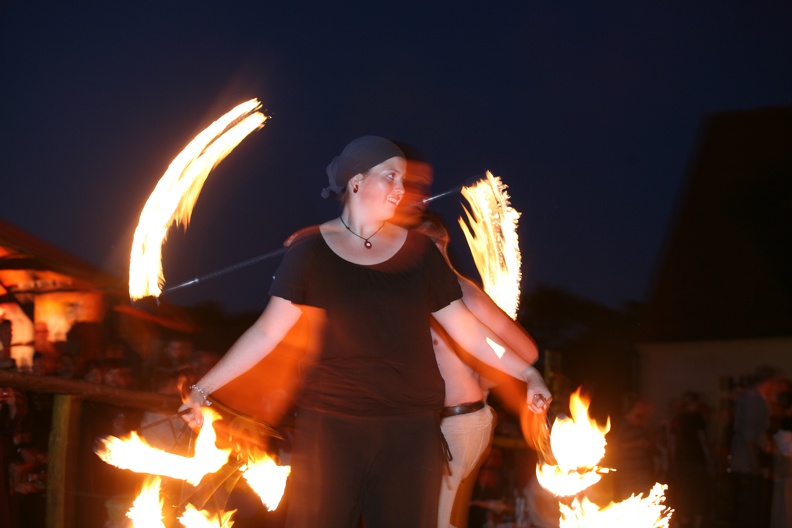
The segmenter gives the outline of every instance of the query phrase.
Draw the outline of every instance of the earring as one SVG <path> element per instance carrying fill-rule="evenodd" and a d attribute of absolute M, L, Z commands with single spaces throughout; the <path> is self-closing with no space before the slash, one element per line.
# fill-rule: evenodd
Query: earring
<path fill-rule="evenodd" d="M 353 188 L 353 193 L 357 193 L 358 191 L 358 184 L 355 184 Z"/>

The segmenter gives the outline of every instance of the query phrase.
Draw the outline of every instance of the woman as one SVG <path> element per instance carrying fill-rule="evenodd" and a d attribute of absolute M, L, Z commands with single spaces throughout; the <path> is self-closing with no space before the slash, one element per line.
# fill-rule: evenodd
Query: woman
<path fill-rule="evenodd" d="M 358 527 L 361 518 L 366 527 L 430 527 L 436 525 L 438 494 L 442 472 L 442 440 L 438 423 L 445 390 L 434 358 L 428 320 L 432 314 L 453 339 L 481 360 L 527 382 L 529 404 L 537 394 L 550 398 L 539 373 L 510 350 L 500 359 L 486 341 L 487 336 L 500 347 L 504 344 L 475 319 L 463 304 L 457 278 L 429 239 L 389 222 L 404 195 L 405 158 L 394 143 L 376 136 L 364 136 L 349 143 L 327 168 L 330 185 L 322 195 L 338 194 L 344 203 L 341 216 L 295 236 L 275 276 L 268 305 L 256 323 L 244 333 L 217 365 L 194 385 L 183 408 L 193 408 L 184 418 L 194 427 L 201 425 L 199 409 L 208 396 L 267 356 L 301 316 L 322 310 L 321 340 L 314 362 L 302 381 L 294 434 L 288 527 Z M 540 412 L 544 401 L 538 399 L 532 410 Z"/>

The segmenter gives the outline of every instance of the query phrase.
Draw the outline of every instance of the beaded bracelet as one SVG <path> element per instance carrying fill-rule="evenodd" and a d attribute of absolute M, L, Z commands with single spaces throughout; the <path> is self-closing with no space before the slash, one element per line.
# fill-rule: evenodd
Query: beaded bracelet
<path fill-rule="evenodd" d="M 189 387 L 189 388 L 196 391 L 202 396 L 203 400 L 203 405 L 208 407 L 212 405 L 212 402 L 209 400 L 208 395 L 204 389 L 194 384 Z"/>

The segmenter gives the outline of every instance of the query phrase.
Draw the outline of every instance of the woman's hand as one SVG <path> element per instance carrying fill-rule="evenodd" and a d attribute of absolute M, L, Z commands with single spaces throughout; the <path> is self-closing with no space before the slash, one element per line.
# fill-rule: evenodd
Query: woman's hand
<path fill-rule="evenodd" d="M 183 399 L 184 403 L 179 408 L 179 414 L 182 418 L 192 430 L 198 432 L 201 428 L 203 424 L 203 417 L 201 409 L 207 401 L 205 394 L 193 386 L 188 394 Z"/>

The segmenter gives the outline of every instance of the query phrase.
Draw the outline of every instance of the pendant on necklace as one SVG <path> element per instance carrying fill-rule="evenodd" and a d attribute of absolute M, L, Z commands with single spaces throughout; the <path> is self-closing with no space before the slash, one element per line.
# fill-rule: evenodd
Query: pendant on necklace
<path fill-rule="evenodd" d="M 341 215 L 339 219 L 346 229 L 353 235 L 363 240 L 364 240 L 364 247 L 367 249 L 371 249 L 372 247 L 370 240 L 372 238 L 384 227 L 385 223 L 384 221 L 377 230 L 370 236 L 366 238 L 356 233 L 348 226 Z"/>

